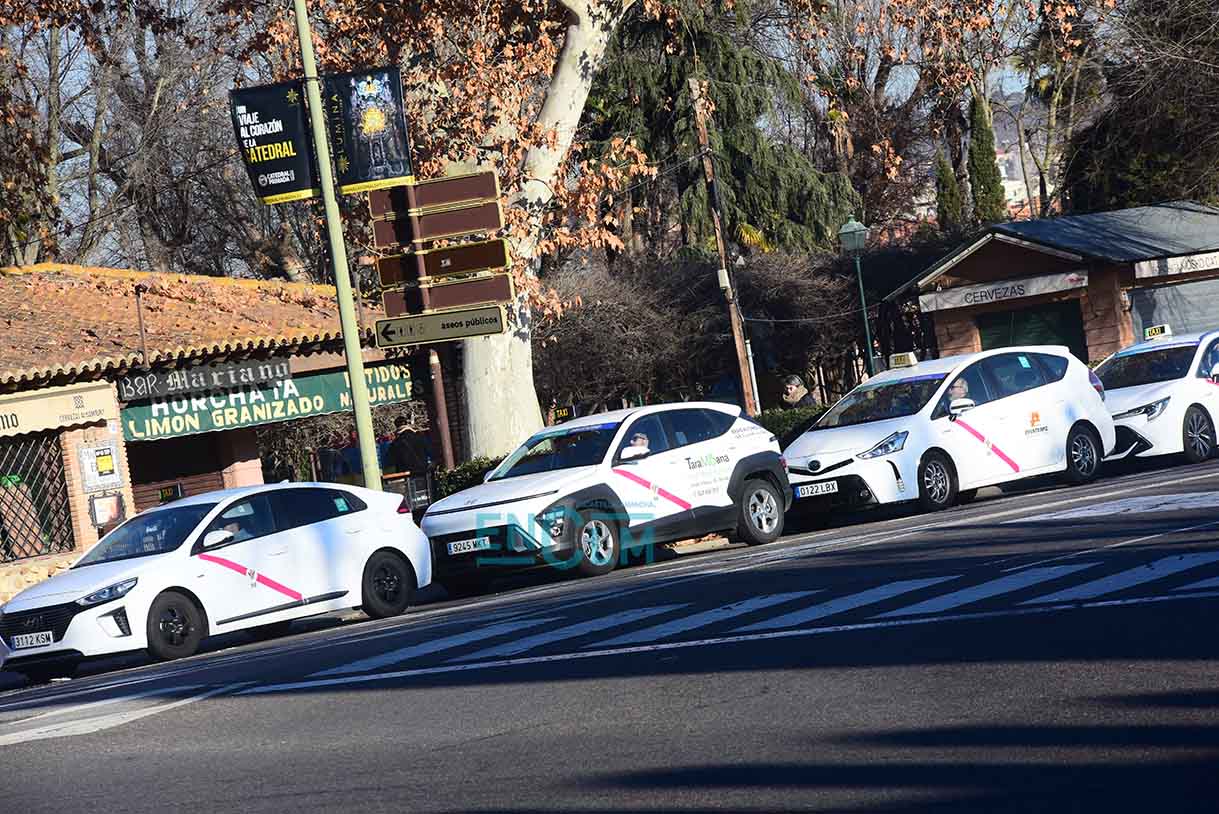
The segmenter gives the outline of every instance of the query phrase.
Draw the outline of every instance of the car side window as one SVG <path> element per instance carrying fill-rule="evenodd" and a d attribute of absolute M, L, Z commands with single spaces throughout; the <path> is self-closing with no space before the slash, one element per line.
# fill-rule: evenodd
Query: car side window
<path fill-rule="evenodd" d="M 666 434 L 658 414 L 651 414 L 640 418 L 633 422 L 623 437 L 615 456 L 619 460 L 625 460 L 645 454 L 654 454 L 666 451 L 670 448 Z"/>
<path fill-rule="evenodd" d="M 1036 353 L 1032 355 L 1037 361 L 1041 365 L 1046 378 L 1049 383 L 1060 381 L 1065 377 L 1069 364 L 1067 359 L 1053 354 Z"/>
<path fill-rule="evenodd" d="M 367 504 L 362 500 L 349 492 L 338 490 L 326 490 L 328 498 L 333 505 L 338 515 L 345 515 L 361 511 L 367 509 Z"/>
<path fill-rule="evenodd" d="M 954 378 L 950 383 L 931 417 L 934 420 L 948 415 L 949 406 L 954 399 L 972 399 L 977 407 L 993 400 L 993 394 L 979 362 L 972 364 Z"/>
<path fill-rule="evenodd" d="M 997 390 L 995 398 L 1004 398 L 1031 390 L 1046 384 L 1045 378 L 1032 355 L 1028 353 L 1005 353 L 982 360 L 981 364 Z"/>
<path fill-rule="evenodd" d="M 321 522 L 339 516 L 341 513 L 330 495 L 330 490 L 314 488 L 278 489 L 271 493 L 273 505 L 275 510 L 279 529 L 286 530 Z"/>
<path fill-rule="evenodd" d="M 717 437 L 722 435 L 727 432 L 735 423 L 736 417 L 730 414 L 714 410 L 703 410 L 711 426 L 714 433 L 713 437 Z"/>
<path fill-rule="evenodd" d="M 212 521 L 205 533 L 216 530 L 227 530 L 233 533 L 233 542 L 240 542 L 268 535 L 277 531 L 271 502 L 266 492 L 236 501 Z"/>
<path fill-rule="evenodd" d="M 663 419 L 673 439 L 674 448 L 680 447 L 711 439 L 718 435 L 705 411 L 694 408 L 674 410 L 663 413 Z"/>
<path fill-rule="evenodd" d="M 1213 367 L 1219 363 L 1219 340 L 1214 340 L 1203 355 L 1197 373 L 1197 377 L 1205 379 L 1210 377 L 1210 373 Z"/>

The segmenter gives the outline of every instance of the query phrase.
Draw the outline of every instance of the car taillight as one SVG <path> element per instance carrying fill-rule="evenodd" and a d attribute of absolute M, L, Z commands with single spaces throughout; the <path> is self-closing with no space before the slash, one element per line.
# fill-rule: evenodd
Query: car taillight
<path fill-rule="evenodd" d="M 409 515 L 412 514 L 412 510 L 410 506 L 408 495 L 403 495 L 402 499 L 397 509 L 397 514 L 405 514 Z"/>
<path fill-rule="evenodd" d="M 1105 389 L 1103 383 L 1095 373 L 1091 370 L 1089 370 L 1089 374 L 1090 382 L 1102 400 L 1103 402 L 1105 399 Z"/>

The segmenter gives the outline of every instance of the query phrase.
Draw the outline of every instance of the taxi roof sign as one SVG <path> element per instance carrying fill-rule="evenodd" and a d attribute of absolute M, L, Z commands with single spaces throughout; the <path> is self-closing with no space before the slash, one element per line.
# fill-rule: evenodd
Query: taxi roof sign
<path fill-rule="evenodd" d="M 1172 337 L 1172 332 L 1170 326 L 1166 324 L 1145 327 L 1144 339 L 1147 340 L 1164 337 Z"/>
<path fill-rule="evenodd" d="M 918 360 L 916 354 L 912 352 L 899 353 L 891 354 L 889 360 L 889 366 L 891 369 L 898 368 L 911 367 L 917 364 Z"/>

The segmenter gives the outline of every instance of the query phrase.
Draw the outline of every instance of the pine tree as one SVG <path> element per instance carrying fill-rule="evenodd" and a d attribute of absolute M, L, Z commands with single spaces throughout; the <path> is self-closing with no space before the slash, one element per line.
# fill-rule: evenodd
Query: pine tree
<path fill-rule="evenodd" d="M 1007 219 L 1006 199 L 999 170 L 995 158 L 995 146 L 993 129 L 986 110 L 976 97 L 971 101 L 970 114 L 971 121 L 968 166 L 974 202 L 974 216 L 979 223 L 986 224 L 995 223 Z"/>
<path fill-rule="evenodd" d="M 777 99 L 798 100 L 799 84 L 779 61 L 750 46 L 750 17 L 755 0 L 679 0 L 680 26 L 675 29 L 644 14 L 634 14 L 619 27 L 590 96 L 584 119 L 594 142 L 620 137 L 634 138 L 644 152 L 663 163 L 661 182 L 635 203 L 664 212 L 662 221 L 654 226 L 656 235 L 669 234 L 668 217 L 680 219 L 685 246 L 714 249 L 709 204 L 699 161 L 673 166 L 699 152 L 688 78 L 707 79 L 707 95 L 714 106 L 709 135 L 719 177 L 726 239 L 755 249 L 834 250 L 837 228 L 858 208 L 858 198 L 845 175 L 820 172 L 808 157 L 774 140 L 766 130 Z M 673 193 L 675 207 L 665 206 L 655 191 L 662 186 Z"/>
<path fill-rule="evenodd" d="M 936 171 L 937 221 L 941 232 L 951 233 L 960 230 L 964 223 L 964 205 L 961 190 L 952 167 L 944 156 L 940 155 L 937 162 Z"/>

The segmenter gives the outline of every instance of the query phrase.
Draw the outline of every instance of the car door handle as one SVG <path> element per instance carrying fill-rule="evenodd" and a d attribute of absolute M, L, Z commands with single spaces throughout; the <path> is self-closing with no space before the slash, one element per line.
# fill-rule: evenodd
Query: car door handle
<path fill-rule="evenodd" d="M 344 532 L 349 535 L 361 533 L 363 530 L 363 528 L 358 527 L 354 528 L 348 528 L 344 529 Z"/>
<path fill-rule="evenodd" d="M 283 555 L 287 553 L 287 548 L 283 548 L 279 549 L 273 550 L 267 552 L 267 556 L 279 556 Z"/>

